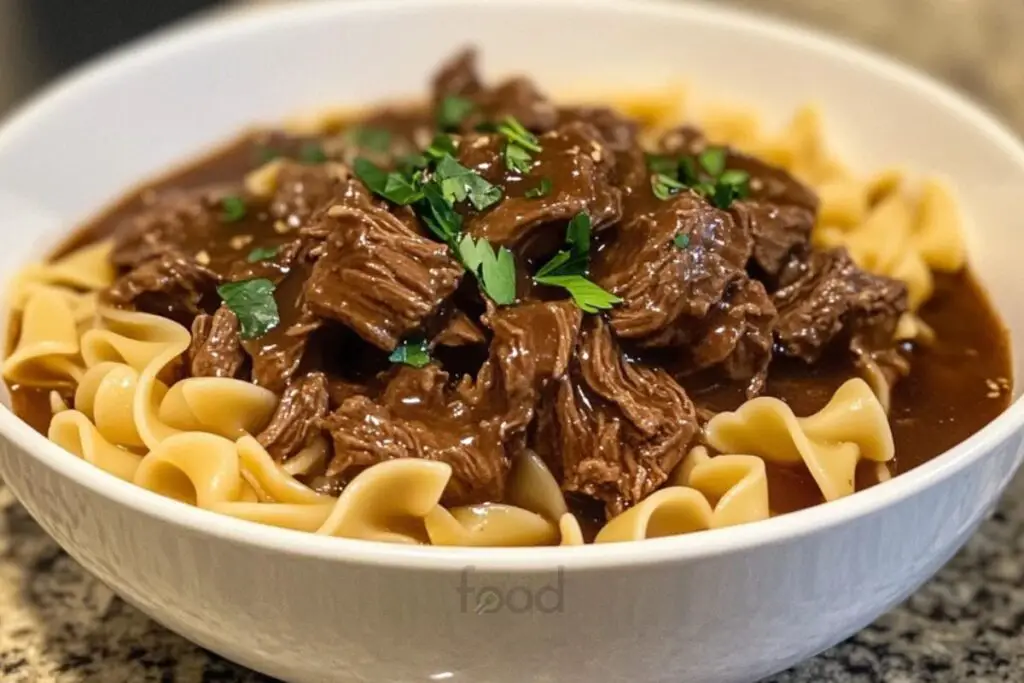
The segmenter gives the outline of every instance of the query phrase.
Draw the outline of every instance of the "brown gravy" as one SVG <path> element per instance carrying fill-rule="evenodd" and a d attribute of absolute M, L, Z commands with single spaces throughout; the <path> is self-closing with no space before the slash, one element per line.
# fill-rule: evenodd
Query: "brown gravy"
<path fill-rule="evenodd" d="M 1010 402 L 1011 357 L 1008 335 L 976 279 L 968 270 L 956 275 L 936 274 L 934 295 L 919 313 L 937 334 L 934 345 L 913 347 L 911 373 L 894 388 L 890 416 L 897 455 L 889 470 L 895 475 L 906 471 L 940 454 L 984 427 L 1004 410 Z M 237 182 L 245 173 L 260 165 L 267 147 L 283 150 L 294 149 L 304 141 L 275 134 L 262 133 L 246 136 L 215 153 L 129 195 L 74 234 L 54 253 L 56 257 L 109 234 L 120 219 L 139 207 L 145 193 L 165 187 L 190 188 L 214 182 Z M 842 382 L 856 374 L 851 364 L 827 359 L 813 366 L 779 357 L 773 363 L 766 393 L 787 401 L 798 415 L 811 414 L 823 406 Z M 774 514 L 802 508 L 821 502 L 817 488 L 806 472 L 775 467 L 768 470 Z M 10 386 L 14 411 L 40 433 L 45 434 L 51 416 L 48 390 Z M 717 410 L 734 409 L 742 402 L 742 390 L 736 387 L 683 381 L 696 404 Z M 858 473 L 858 489 L 873 485 L 877 480 L 866 469 Z M 18 319 L 12 321 L 8 349 L 16 338 Z M 573 507 L 586 519 L 588 504 Z M 72 386 L 62 392 L 70 399 Z"/>

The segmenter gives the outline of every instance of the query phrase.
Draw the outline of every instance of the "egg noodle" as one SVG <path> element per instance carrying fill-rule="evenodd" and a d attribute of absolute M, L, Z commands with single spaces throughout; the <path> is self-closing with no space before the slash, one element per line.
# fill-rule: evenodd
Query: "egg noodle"
<path fill-rule="evenodd" d="M 115 476 L 181 502 L 240 519 L 317 534 L 378 541 L 457 546 L 582 545 L 584 536 L 553 475 L 538 455 L 525 450 L 513 461 L 505 502 L 446 508 L 439 502 L 453 472 L 445 462 L 401 458 L 374 465 L 354 476 L 337 498 L 315 492 L 293 476 L 326 455 L 322 438 L 280 466 L 253 436 L 268 423 L 279 399 L 269 390 L 238 379 L 197 377 L 171 382 L 192 337 L 188 329 L 164 317 L 97 306 L 97 293 L 114 281 L 109 242 L 101 240 L 53 261 L 30 265 L 17 276 L 9 291 L 20 334 L 2 368 L 9 383 L 32 387 L 75 387 L 73 409 L 54 391 L 48 437 L 64 449 Z M 762 396 L 712 418 L 705 427 L 706 445 L 692 448 L 664 486 L 609 522 L 596 534 L 595 543 L 616 542 L 679 534 L 766 519 L 771 515 L 766 464 L 805 468 L 828 502 L 853 493 L 858 462 L 871 461 L 880 480 L 890 477 L 885 465 L 895 454 L 886 412 L 888 390 L 883 376 L 849 380 L 836 391 L 828 405 L 813 415 L 797 416 L 779 399 Z M 844 246 L 863 269 L 905 281 L 912 306 L 896 330 L 899 337 L 928 339 L 929 328 L 913 313 L 931 296 L 933 271 L 954 272 L 964 267 L 965 252 L 954 199 L 944 182 L 928 178 L 914 192 L 900 172 L 890 170 L 860 178 L 829 154 L 817 108 L 804 106 L 778 133 L 766 133 L 751 110 L 718 108 L 696 118 L 712 143 L 728 144 L 784 168 L 816 189 L 822 204 L 812 240 L 823 246 Z M 620 99 L 618 108 L 656 129 L 678 121 L 680 94 L 675 89 L 659 96 Z M 255 188 L 264 179 L 253 175 L 246 181 Z"/>

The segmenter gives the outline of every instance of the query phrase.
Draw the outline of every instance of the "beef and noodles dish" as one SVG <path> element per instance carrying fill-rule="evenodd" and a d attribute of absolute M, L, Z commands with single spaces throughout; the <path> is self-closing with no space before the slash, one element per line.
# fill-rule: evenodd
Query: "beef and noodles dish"
<path fill-rule="evenodd" d="M 827 152 L 814 108 L 801 109 L 782 132 L 765 134 L 750 113 L 736 110 L 680 119 L 677 92 L 584 106 L 557 105 L 524 77 L 489 85 L 478 77 L 472 52 L 447 62 L 434 78 L 429 102 L 321 118 L 318 124 L 257 131 L 133 194 L 74 235 L 48 262 L 27 267 L 12 284 L 12 332 L 4 371 L 16 413 L 72 454 L 139 486 L 208 510 L 266 524 L 342 537 L 440 545 L 514 546 L 638 540 L 756 521 L 853 494 L 926 461 L 983 427 L 1007 406 L 1011 391 L 1007 334 L 967 267 L 953 195 L 939 179 L 907 180 L 894 170 L 858 178 Z"/>

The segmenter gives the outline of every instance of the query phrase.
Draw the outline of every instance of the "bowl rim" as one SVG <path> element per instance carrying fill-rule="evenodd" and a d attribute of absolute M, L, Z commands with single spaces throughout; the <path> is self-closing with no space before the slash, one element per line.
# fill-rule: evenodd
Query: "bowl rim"
<path fill-rule="evenodd" d="M 732 553 L 800 538 L 880 511 L 940 483 L 980 460 L 1024 426 L 1024 399 L 1014 400 L 993 422 L 936 458 L 887 482 L 836 501 L 746 525 L 637 542 L 565 547 L 495 548 L 461 548 L 409 546 L 323 536 L 249 522 L 186 505 L 121 480 L 72 455 L 38 433 L 5 406 L 0 407 L 0 434 L 50 469 L 101 496 L 141 514 L 223 540 L 313 558 L 372 565 L 437 570 L 518 571 L 582 570 L 677 561 Z M 396 11 L 437 7 L 516 6 L 520 11 L 556 5 L 613 14 L 625 12 L 673 21 L 711 23 L 797 45 L 812 53 L 826 54 L 924 96 L 969 122 L 1024 169 L 1024 145 L 994 114 L 919 70 L 830 34 L 751 11 L 702 3 L 661 0 L 488 0 L 351 0 L 343 3 L 290 3 L 195 20 L 188 20 L 121 47 L 72 71 L 6 117 L 0 125 L 0 156 L 17 137 L 30 133 L 38 115 L 62 107 L 65 99 L 119 73 L 229 35 L 294 28 L 316 19 L 364 13 L 387 15 Z"/>

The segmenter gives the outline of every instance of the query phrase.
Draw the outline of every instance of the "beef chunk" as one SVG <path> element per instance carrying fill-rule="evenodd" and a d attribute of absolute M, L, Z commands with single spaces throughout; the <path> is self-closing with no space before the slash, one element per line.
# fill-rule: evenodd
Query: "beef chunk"
<path fill-rule="evenodd" d="M 454 347 L 467 346 L 486 343 L 487 338 L 483 329 L 467 315 L 463 311 L 456 310 L 444 320 L 444 325 L 431 341 L 432 345 Z"/>
<path fill-rule="evenodd" d="M 336 163 L 313 165 L 283 160 L 277 174 L 274 191 L 269 203 L 268 212 L 275 220 L 283 221 L 287 228 L 294 230 L 306 225 L 315 214 L 326 209 L 333 204 L 342 203 L 357 205 L 369 203 L 370 195 L 361 184 L 355 181 L 347 167 Z"/>
<path fill-rule="evenodd" d="M 116 225 L 113 235 L 113 246 L 111 260 L 115 266 L 131 268 L 153 260 L 169 251 L 183 251 L 186 244 L 207 242 L 221 225 L 221 200 L 238 188 L 218 188 L 195 191 L 172 190 L 163 192 L 143 194 L 143 206 Z"/>
<path fill-rule="evenodd" d="M 197 316 L 192 323 L 192 339 L 186 355 L 191 377 L 237 377 L 245 361 L 245 354 L 242 348 L 237 317 L 230 309 L 222 305 L 213 316 L 204 313 Z"/>
<path fill-rule="evenodd" d="M 443 66 L 433 80 L 433 100 L 436 107 L 446 96 L 457 96 L 470 100 L 475 104 L 475 108 L 461 123 L 461 129 L 465 132 L 472 131 L 479 123 L 499 121 L 508 116 L 514 117 L 525 127 L 536 132 L 548 131 L 555 126 L 558 116 L 556 108 L 528 79 L 521 77 L 511 78 L 493 87 L 486 87 L 479 78 L 476 64 L 477 58 L 475 50 L 467 49 L 457 55 Z"/>
<path fill-rule="evenodd" d="M 545 406 L 539 411 L 540 419 L 533 445 L 556 475 L 560 474 L 564 492 L 586 495 L 603 501 L 609 517 L 619 514 L 661 486 L 683 457 L 699 431 L 694 406 L 682 388 L 665 371 L 630 362 L 623 356 L 608 325 L 596 317 L 587 320 L 570 373 L 556 381 Z"/>
<path fill-rule="evenodd" d="M 764 273 L 770 276 L 776 275 L 787 262 L 791 254 L 803 248 L 808 244 L 815 221 L 815 214 L 806 208 L 797 206 L 780 206 L 765 202 L 744 200 L 734 202 L 730 207 L 730 212 L 736 221 L 747 230 L 753 239 L 752 262 Z"/>
<path fill-rule="evenodd" d="M 725 167 L 746 172 L 750 175 L 750 197 L 746 200 L 734 202 L 730 210 L 737 222 L 749 232 L 753 241 L 752 262 L 770 277 L 776 275 L 786 262 L 789 255 L 807 245 L 815 222 L 819 203 L 815 193 L 784 170 L 766 163 L 758 158 L 728 148 Z M 683 127 L 667 132 L 660 142 L 660 149 L 667 154 L 697 155 L 710 145 L 700 131 L 691 127 Z"/>
<path fill-rule="evenodd" d="M 580 106 L 561 108 L 558 113 L 558 125 L 575 122 L 582 122 L 588 124 L 597 130 L 604 145 L 614 153 L 623 153 L 638 147 L 639 126 L 635 120 L 624 117 L 612 109 L 605 107 Z"/>
<path fill-rule="evenodd" d="M 783 353 L 813 363 L 818 359 L 834 339 L 841 335 L 849 341 L 856 339 L 867 348 L 880 349 L 892 346 L 893 335 L 899 318 L 908 308 L 906 285 L 900 281 L 866 272 L 855 265 L 844 248 L 812 251 L 792 260 L 780 274 L 780 287 L 773 297 L 779 315 L 775 328 L 776 347 Z"/>
<path fill-rule="evenodd" d="M 508 170 L 502 157 L 505 141 L 501 135 L 473 135 L 463 138 L 459 147 L 459 161 L 503 189 L 504 199 L 492 208 L 481 213 L 469 214 L 464 228 L 475 237 L 484 238 L 493 244 L 513 247 L 539 236 L 545 244 L 539 251 L 552 251 L 564 241 L 564 224 L 579 212 L 587 212 L 595 230 L 601 230 L 618 220 L 621 215 L 621 193 L 613 184 L 611 174 L 615 162 L 596 129 L 585 123 L 570 123 L 538 138 L 543 151 L 534 155 L 535 162 L 531 171 L 523 176 Z M 527 198 L 524 193 L 539 186 L 544 178 L 551 182 L 552 189 L 545 197 Z M 537 230 L 546 224 L 551 230 Z"/>
<path fill-rule="evenodd" d="M 456 288 L 463 271 L 461 266 L 449 255 L 447 247 L 415 233 L 384 209 L 372 206 L 360 209 L 336 204 L 324 216 L 326 236 L 322 252 L 305 286 L 305 300 L 312 314 L 342 322 L 367 341 L 384 350 L 393 350 L 402 337 L 415 330 Z"/>
<path fill-rule="evenodd" d="M 362 394 L 345 398 L 338 409 L 321 422 L 331 432 L 335 453 L 327 468 L 327 477 L 343 477 L 382 461 L 405 457 L 416 457 L 446 462 L 453 467 L 453 476 L 444 497 L 445 504 L 452 505 L 501 500 L 512 455 L 524 445 L 526 432 L 544 388 L 567 372 L 581 320 L 580 311 L 567 302 L 534 303 L 490 312 L 487 319 L 494 334 L 489 357 L 474 381 L 466 377 L 453 388 L 447 374 L 434 364 L 420 369 L 402 366 L 395 374 L 377 402 Z"/>
<path fill-rule="evenodd" d="M 277 462 L 283 462 L 310 444 L 313 438 L 320 434 L 318 425 L 328 412 L 328 388 L 326 376 L 320 372 L 312 372 L 292 381 L 282 395 L 269 424 L 256 438 Z"/>
<path fill-rule="evenodd" d="M 717 366 L 732 380 L 749 380 L 747 394 L 751 397 L 758 395 L 763 391 L 772 352 L 772 331 L 776 316 L 776 309 L 762 284 L 756 280 L 741 278 L 730 283 L 721 301 L 717 302 L 701 322 L 700 331 L 693 345 L 682 350 L 687 360 L 684 366 L 697 370 Z"/>
<path fill-rule="evenodd" d="M 131 306 L 142 311 L 167 316 L 187 324 L 200 312 L 203 299 L 214 295 L 219 279 L 217 275 L 181 252 L 175 250 L 163 252 L 160 256 L 143 262 L 118 278 L 104 294 L 106 301 L 119 306 Z"/>

